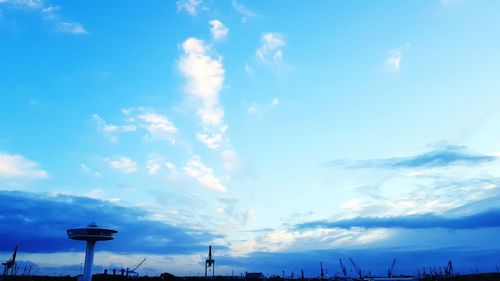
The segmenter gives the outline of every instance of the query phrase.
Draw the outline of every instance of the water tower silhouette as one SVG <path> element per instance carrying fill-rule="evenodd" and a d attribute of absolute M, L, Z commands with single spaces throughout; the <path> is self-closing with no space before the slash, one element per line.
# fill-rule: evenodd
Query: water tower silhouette
<path fill-rule="evenodd" d="M 67 234 L 70 239 L 76 240 L 87 241 L 86 250 L 83 281 L 91 281 L 92 277 L 92 267 L 94 255 L 94 251 L 95 245 L 97 241 L 106 241 L 114 239 L 114 235 L 118 231 L 111 229 L 101 228 L 95 223 L 90 223 L 87 227 L 70 229 L 67 230 Z"/>

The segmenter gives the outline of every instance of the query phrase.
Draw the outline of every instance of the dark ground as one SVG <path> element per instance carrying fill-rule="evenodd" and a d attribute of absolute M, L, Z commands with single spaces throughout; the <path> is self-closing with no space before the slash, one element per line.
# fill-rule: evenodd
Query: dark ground
<path fill-rule="evenodd" d="M 118 275 L 115 276 L 111 275 L 94 275 L 92 279 L 94 281 L 127 281 L 125 280 L 134 281 L 201 281 L 205 280 L 220 281 L 236 280 L 259 281 L 256 279 L 249 279 L 236 277 L 216 276 L 213 278 L 206 279 L 202 277 L 177 277 L 168 273 L 164 273 L 156 277 L 146 277 L 128 278 Z M 443 277 L 435 276 L 433 277 L 429 276 L 418 280 L 427 281 L 449 280 L 464 281 L 500 281 L 500 273 L 481 273 L 483 274 L 460 275 L 453 277 Z M 0 281 L 77 281 L 77 276 L 0 276 Z M 272 281 L 283 281 L 283 279 L 279 277 L 273 277 L 266 279 Z M 315 278 L 306 278 L 305 281 L 318 281 L 321 279 Z M 337 278 L 327 280 L 343 281 L 343 279 Z M 299 279 L 288 279 L 284 281 L 298 280 L 298 281 L 303 279 L 297 278 Z M 355 279 L 347 279 L 350 280 L 357 280 Z"/>

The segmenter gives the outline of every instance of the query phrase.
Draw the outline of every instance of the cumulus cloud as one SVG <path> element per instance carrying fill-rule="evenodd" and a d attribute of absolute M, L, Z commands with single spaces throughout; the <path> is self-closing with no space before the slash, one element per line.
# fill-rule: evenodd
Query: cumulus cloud
<path fill-rule="evenodd" d="M 218 125 L 222 122 L 223 111 L 219 103 L 219 93 L 222 87 L 224 79 L 224 69 L 220 58 L 214 58 L 209 55 L 209 47 L 205 45 L 203 41 L 195 38 L 188 38 L 182 45 L 184 54 L 181 58 L 179 65 L 180 70 L 187 80 L 186 91 L 201 102 L 201 107 L 198 112 L 198 114 L 205 125 Z"/>
<path fill-rule="evenodd" d="M 194 157 L 188 161 L 184 166 L 184 170 L 187 175 L 195 179 L 201 186 L 214 191 L 218 192 L 223 193 L 227 191 L 227 189 L 214 174 L 212 169 L 204 165 L 198 157 Z"/>
<path fill-rule="evenodd" d="M 213 58 L 209 47 L 205 45 L 203 41 L 196 38 L 188 38 L 182 45 L 183 54 L 180 58 L 179 67 L 180 72 L 184 75 L 187 81 L 186 91 L 199 105 L 197 112 L 203 126 L 203 133 L 198 134 L 197 138 L 211 148 L 219 147 L 214 142 L 220 142 L 227 127 L 223 122 L 224 110 L 219 100 L 219 96 L 224 82 L 224 70 L 221 57 Z M 220 138 L 217 134 L 222 135 Z"/>
<path fill-rule="evenodd" d="M 112 169 L 118 170 L 124 173 L 133 173 L 137 171 L 137 162 L 131 159 L 124 156 L 120 156 L 113 159 L 106 159 L 106 160 Z"/>
<path fill-rule="evenodd" d="M 221 21 L 217 20 L 212 20 L 208 23 L 212 26 L 211 30 L 212 36 L 215 41 L 218 41 L 226 39 L 228 34 L 229 30 Z"/>
<path fill-rule="evenodd" d="M 36 0 L 5 0 L 0 2 L 0 4 L 11 4 L 8 6 L 18 9 L 27 9 L 32 10 L 38 12 L 42 16 L 44 20 L 50 23 L 54 26 L 56 31 L 66 33 L 74 34 L 78 35 L 87 34 L 88 32 L 82 24 L 78 22 L 64 20 L 59 13 L 61 6 L 53 5 L 46 1 Z"/>
<path fill-rule="evenodd" d="M 178 1 L 177 2 L 177 9 L 180 11 L 184 10 L 192 16 L 198 15 L 197 14 L 198 10 L 198 6 L 202 4 L 203 1 L 201 0 L 180 0 Z"/>
<path fill-rule="evenodd" d="M 260 47 L 256 51 L 256 58 L 262 63 L 270 63 L 282 60 L 283 54 L 283 48 L 285 45 L 285 39 L 282 33 L 269 32 L 262 35 L 261 39 L 261 43 Z"/>
<path fill-rule="evenodd" d="M 48 178 L 48 172 L 40 168 L 38 163 L 28 159 L 21 155 L 16 154 L 12 154 L 4 152 L 0 152 L 0 179 L 14 179 L 18 180 L 29 179 L 41 179 Z"/>

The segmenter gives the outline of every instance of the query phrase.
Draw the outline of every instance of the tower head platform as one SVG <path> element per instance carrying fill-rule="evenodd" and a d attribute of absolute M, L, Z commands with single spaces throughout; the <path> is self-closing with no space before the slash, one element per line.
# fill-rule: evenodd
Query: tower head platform
<path fill-rule="evenodd" d="M 117 232 L 116 230 L 104 228 L 100 228 L 96 223 L 92 223 L 87 226 L 88 227 L 69 229 L 67 230 L 67 234 L 69 238 L 74 240 L 91 241 L 102 241 L 113 240 L 114 236 Z"/>
<path fill-rule="evenodd" d="M 77 240 L 86 241 L 86 249 L 84 271 L 83 281 L 91 281 L 92 277 L 92 269 L 94 254 L 94 249 L 96 242 L 100 241 L 104 241 L 113 240 L 115 235 L 118 231 L 112 229 L 104 228 L 99 227 L 96 223 L 90 223 L 87 227 L 70 229 L 67 230 L 67 234 L 70 239 Z"/>

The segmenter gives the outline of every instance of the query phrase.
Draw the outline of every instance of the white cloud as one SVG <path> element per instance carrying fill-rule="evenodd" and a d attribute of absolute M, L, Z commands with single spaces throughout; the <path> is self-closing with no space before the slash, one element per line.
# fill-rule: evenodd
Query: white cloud
<path fill-rule="evenodd" d="M 43 2 L 40 0 L 3 0 L 5 1 L 1 1 L 0 3 L 8 3 L 20 8 L 36 9 L 40 9 L 43 8 Z"/>
<path fill-rule="evenodd" d="M 212 20 L 208 23 L 212 26 L 211 30 L 212 36 L 215 41 L 218 41 L 226 39 L 228 34 L 229 30 L 221 21 L 217 20 Z"/>
<path fill-rule="evenodd" d="M 171 121 L 167 117 L 160 114 L 154 113 L 143 113 L 138 116 L 139 119 L 143 121 L 142 125 L 149 133 L 153 139 L 160 139 L 167 140 L 173 143 L 175 142 L 171 134 L 177 133 L 177 129 Z"/>
<path fill-rule="evenodd" d="M 218 148 L 223 140 L 223 135 L 219 133 L 213 134 L 208 135 L 210 134 L 197 133 L 196 136 L 199 141 L 203 143 L 208 147 L 212 149 L 214 149 Z"/>
<path fill-rule="evenodd" d="M 48 178 L 48 172 L 44 170 L 39 168 L 40 165 L 38 163 L 28 159 L 23 156 L 15 154 L 11 154 L 3 152 L 0 152 L 0 179 L 43 179 Z"/>
<path fill-rule="evenodd" d="M 83 25 L 77 22 L 58 22 L 57 25 L 58 30 L 62 32 L 76 34 L 85 34 L 88 32 L 87 31 L 83 26 Z"/>
<path fill-rule="evenodd" d="M 249 9 L 245 6 L 243 4 L 239 3 L 235 0 L 233 0 L 232 3 L 232 7 L 239 13 L 244 16 L 242 20 L 244 23 L 248 17 L 257 17 L 257 14 Z"/>
<path fill-rule="evenodd" d="M 148 173 L 149 175 L 153 175 L 157 174 L 161 171 L 166 168 L 169 172 L 169 178 L 174 178 L 176 175 L 176 166 L 172 163 L 166 160 L 163 156 L 156 154 L 150 154 L 148 157 L 147 167 Z"/>
<path fill-rule="evenodd" d="M 273 98 L 272 102 L 271 103 L 272 106 L 278 106 L 280 101 L 279 100 L 278 98 Z"/>
<path fill-rule="evenodd" d="M 149 157 L 151 158 L 149 160 L 148 158 L 147 166 L 148 174 L 153 175 L 157 173 L 161 168 L 161 164 L 159 160 L 157 159 Z"/>
<path fill-rule="evenodd" d="M 59 13 L 60 7 L 56 5 L 53 5 L 45 1 L 37 0 L 4 0 L 0 2 L 0 3 L 4 3 L 11 4 L 12 7 L 19 9 L 28 9 L 33 10 L 41 14 L 44 20 L 51 23 L 55 26 L 55 30 L 60 32 L 80 35 L 88 33 L 82 24 L 78 22 L 71 22 L 63 20 Z"/>
<path fill-rule="evenodd" d="M 106 159 L 111 168 L 118 170 L 124 173 L 133 173 L 137 171 L 137 162 L 132 160 L 129 158 L 122 156 L 121 156 L 114 159 Z"/>
<path fill-rule="evenodd" d="M 86 165 L 83 162 L 80 166 L 81 169 L 86 172 L 92 174 L 97 177 L 99 177 L 103 175 L 100 172 L 96 171 L 95 171 L 91 169 Z"/>
<path fill-rule="evenodd" d="M 116 125 L 110 124 L 105 121 L 97 114 L 92 114 L 92 118 L 96 123 L 99 131 L 103 132 L 106 136 L 110 138 L 111 141 L 116 142 L 118 141 L 118 137 L 117 134 L 119 133 L 132 132 L 137 130 L 135 129 L 137 129 L 135 125 Z"/>
<path fill-rule="evenodd" d="M 399 72 L 400 70 L 401 61 L 402 57 L 402 52 L 398 50 L 392 50 L 389 55 L 385 63 L 385 69 L 389 71 L 395 72 Z"/>
<path fill-rule="evenodd" d="M 179 65 L 180 70 L 187 80 L 187 92 L 197 99 L 201 102 L 201 107 L 198 112 L 198 114 L 204 124 L 209 125 L 220 125 L 224 114 L 223 110 L 219 103 L 219 93 L 222 87 L 224 79 L 224 70 L 220 57 L 215 59 L 210 56 L 208 48 L 203 41 L 195 38 L 188 38 L 182 45 L 184 54 L 181 58 Z"/>
<path fill-rule="evenodd" d="M 198 133 L 198 139 L 207 145 L 211 144 L 211 148 L 215 147 L 214 139 L 218 144 L 224 138 L 224 133 L 228 126 L 223 123 L 224 110 L 219 101 L 219 95 L 223 85 L 224 79 L 224 70 L 221 57 L 215 58 L 211 56 L 209 47 L 205 45 L 203 41 L 196 38 L 189 38 L 182 43 L 182 49 L 184 53 L 181 57 L 179 64 L 179 70 L 185 77 L 187 81 L 186 92 L 199 104 L 197 112 L 203 126 L 203 133 Z M 221 140 L 219 141 L 217 134 L 221 134 Z"/>
<path fill-rule="evenodd" d="M 179 11 L 184 10 L 191 15 L 194 16 L 197 14 L 197 10 L 199 5 L 204 1 L 200 0 L 180 0 L 178 1 L 177 2 L 177 8 Z"/>
<path fill-rule="evenodd" d="M 216 178 L 211 168 L 204 165 L 198 157 L 194 157 L 187 162 L 184 166 L 184 170 L 187 175 L 197 180 L 200 185 L 210 190 L 223 193 L 227 191 L 227 188 L 222 184 L 218 178 Z"/>
<path fill-rule="evenodd" d="M 284 37 L 281 33 L 276 33 L 270 32 L 262 35 L 261 39 L 261 43 L 260 47 L 256 51 L 256 56 L 259 61 L 263 63 L 270 63 L 274 61 L 281 61 L 283 57 L 283 47 L 285 46 L 285 42 Z"/>
<path fill-rule="evenodd" d="M 129 124 L 121 125 L 115 125 L 105 122 L 99 115 L 95 114 L 91 117 L 97 124 L 99 130 L 109 137 L 112 142 L 117 142 L 119 133 L 133 132 L 140 128 L 145 129 L 148 133 L 146 136 L 147 139 L 156 140 L 166 140 L 173 144 L 175 143 L 174 135 L 177 131 L 177 129 L 173 123 L 165 116 L 156 112 L 139 107 L 140 108 L 130 108 L 121 110 L 126 117 L 125 121 Z"/>

